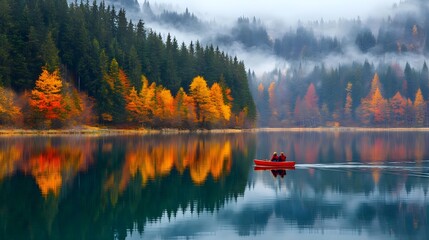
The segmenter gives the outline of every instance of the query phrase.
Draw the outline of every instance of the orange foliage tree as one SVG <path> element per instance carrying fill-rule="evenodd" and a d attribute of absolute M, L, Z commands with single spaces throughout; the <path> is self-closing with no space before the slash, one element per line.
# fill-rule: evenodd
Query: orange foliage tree
<path fill-rule="evenodd" d="M 311 83 L 308 88 L 305 96 L 304 97 L 303 106 L 302 110 L 304 119 L 307 126 L 317 126 L 320 122 L 320 111 L 318 105 L 318 97 L 313 83 Z"/>
<path fill-rule="evenodd" d="M 360 118 L 361 122 L 367 125 L 373 122 L 374 123 L 379 124 L 384 122 L 389 119 L 387 119 L 389 110 L 387 100 L 382 97 L 381 90 L 381 86 L 379 78 L 377 73 L 376 73 L 371 83 L 371 88 L 369 93 L 366 98 L 361 99 L 361 104 L 358 110 L 358 114 Z"/>
<path fill-rule="evenodd" d="M 59 119 L 63 106 L 63 99 L 61 94 L 62 86 L 62 81 L 59 75 L 59 71 L 55 70 L 51 73 L 44 67 L 41 74 L 36 82 L 36 87 L 32 90 L 31 95 L 30 104 L 37 112 L 41 113 L 43 118 L 47 120 L 47 125 L 50 126 L 51 120 L 55 119 Z"/>
<path fill-rule="evenodd" d="M 170 90 L 168 90 L 161 86 L 159 86 L 156 90 L 155 95 L 156 103 L 157 103 L 154 107 L 154 119 L 158 122 L 163 126 L 171 126 L 171 122 L 176 113 L 175 112 L 174 99 L 172 95 Z"/>
<path fill-rule="evenodd" d="M 126 99 L 127 101 L 126 108 L 130 117 L 130 119 L 128 120 L 139 122 L 141 123 L 141 119 L 143 112 L 143 108 L 141 100 L 139 96 L 139 95 L 134 87 L 132 87 L 129 94 Z"/>
<path fill-rule="evenodd" d="M 155 108 L 155 96 L 156 84 L 152 83 L 149 87 L 149 82 L 145 76 L 142 76 L 142 89 L 138 94 L 134 87 L 130 90 L 126 99 L 126 109 L 130 117 L 130 121 L 135 121 L 142 124 L 148 125 L 152 124 L 152 121 Z"/>
<path fill-rule="evenodd" d="M 373 95 L 371 101 L 371 110 L 373 114 L 374 122 L 376 124 L 385 122 L 388 115 L 387 100 L 383 98 L 379 88 L 376 88 L 376 90 Z"/>
<path fill-rule="evenodd" d="M 415 119 L 417 126 L 422 127 L 425 119 L 426 104 L 423 98 L 423 96 L 420 88 L 419 88 L 416 94 L 415 101 L 414 100 Z"/>

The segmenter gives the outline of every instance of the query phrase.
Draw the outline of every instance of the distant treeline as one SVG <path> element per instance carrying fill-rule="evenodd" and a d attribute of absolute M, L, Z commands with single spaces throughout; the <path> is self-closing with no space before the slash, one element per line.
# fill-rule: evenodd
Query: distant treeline
<path fill-rule="evenodd" d="M 416 70 L 407 63 L 404 68 L 398 64 L 374 66 L 367 61 L 362 64 L 356 63 L 349 65 L 341 65 L 336 68 L 328 68 L 323 65 L 314 67 L 313 71 L 305 74 L 301 67 L 292 68 L 286 73 L 279 70 L 266 75 L 262 82 L 254 74 L 248 72 L 259 115 L 259 126 L 265 126 L 277 127 L 294 126 L 314 127 L 321 126 L 365 126 L 388 127 L 429 127 L 429 111 L 428 107 L 429 91 L 429 73 L 427 63 L 423 64 L 421 70 Z"/>
<path fill-rule="evenodd" d="M 226 45 L 236 42 L 240 43 L 246 48 L 259 48 L 272 53 L 289 61 L 304 60 L 316 60 L 332 54 L 340 55 L 349 51 L 350 45 L 362 53 L 371 53 L 376 55 L 380 55 L 390 53 L 402 54 L 407 53 L 413 53 L 420 54 L 429 52 L 429 42 L 427 39 L 429 32 L 429 6 L 426 1 L 420 0 L 410 0 L 401 3 L 396 9 L 405 8 L 384 20 L 376 21 L 377 30 L 371 29 L 375 27 L 368 24 L 359 19 L 342 20 L 327 22 L 321 20 L 305 24 L 301 23 L 296 27 L 285 32 L 284 29 L 275 29 L 278 33 L 283 34 L 278 37 L 270 38 L 268 34 L 267 29 L 261 21 L 255 18 L 251 19 L 244 17 L 239 18 L 229 32 L 219 34 L 218 41 Z M 332 31 L 334 28 L 337 33 L 333 35 L 327 35 L 324 30 Z M 411 12 L 407 9 L 413 9 Z"/>
<path fill-rule="evenodd" d="M 227 46 L 238 42 L 246 49 L 257 48 L 276 55 L 290 61 L 319 59 L 329 55 L 346 53 L 351 46 L 362 53 L 371 53 L 377 55 L 392 53 L 402 54 L 411 52 L 419 54 L 429 52 L 429 43 L 426 39 L 429 32 L 429 6 L 425 0 L 408 0 L 400 3 L 392 10 L 392 15 L 384 19 L 375 18 L 375 22 L 366 23 L 359 18 L 355 19 L 340 19 L 336 21 L 325 21 L 321 19 L 317 21 L 306 23 L 300 22 L 296 27 L 288 29 L 282 29 L 276 26 L 274 28 L 278 36 L 273 37 L 268 34 L 267 28 L 262 21 L 256 18 L 239 17 L 232 27 L 223 32 L 218 32 L 214 39 L 216 43 Z M 165 11 L 159 15 L 154 14 L 150 6 L 149 2 L 145 2 L 142 7 L 144 17 L 148 20 L 170 25 L 185 31 L 200 31 L 211 28 L 216 23 L 202 21 L 187 9 L 184 13 L 180 13 L 172 11 Z M 326 34 L 325 30 L 331 31 L 338 31 L 334 34 Z"/>
<path fill-rule="evenodd" d="M 126 110 L 132 88 L 139 94 L 142 90 L 144 79 L 161 89 L 169 90 L 172 96 L 185 92 L 191 93 L 191 81 L 198 76 L 202 76 L 208 87 L 218 83 L 224 95 L 224 103 L 230 107 L 232 119 L 240 117 L 245 119 L 246 125 L 250 126 L 256 117 L 255 106 L 250 92 L 244 63 L 212 46 L 203 46 L 198 42 L 187 45 L 178 43 L 176 39 L 168 35 L 165 39 L 154 31 L 146 29 L 142 20 L 135 23 L 127 19 L 125 10 L 108 6 L 103 2 L 75 1 L 69 5 L 66 0 L 26 0 L 20 1 L 0 0 L 0 86 L 7 94 L 8 98 L 2 99 L 10 105 L 0 106 L 0 123 L 10 122 L 17 110 L 23 115 L 23 121 L 37 125 L 34 121 L 54 120 L 63 121 L 60 113 L 47 113 L 60 104 L 60 108 L 73 111 L 78 115 L 89 109 L 86 115 L 94 113 L 94 116 L 84 118 L 97 123 L 120 125 L 130 124 L 130 115 Z M 48 91 L 43 94 L 60 94 L 63 99 L 68 99 L 69 105 L 61 100 L 53 106 L 48 105 L 45 110 L 35 109 L 40 113 L 29 115 L 37 104 L 28 100 L 41 100 L 41 96 L 35 96 L 34 91 L 43 92 L 43 88 Z M 61 86 L 50 87 L 37 85 L 36 80 L 58 84 L 58 78 Z M 201 127 L 210 127 L 203 121 L 195 125 Z M 195 102 L 193 106 L 198 115 L 198 106 Z M 150 127 L 165 127 L 151 123 Z M 15 99 L 14 94 L 18 92 L 19 100 Z M 157 105 L 157 96 L 153 96 Z"/>

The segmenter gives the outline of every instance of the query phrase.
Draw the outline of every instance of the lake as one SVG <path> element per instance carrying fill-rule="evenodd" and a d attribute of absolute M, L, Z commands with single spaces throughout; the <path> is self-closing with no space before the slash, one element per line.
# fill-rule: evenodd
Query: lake
<path fill-rule="evenodd" d="M 273 237 L 290 239 L 429 239 L 429 132 L 354 132 L 350 131 L 310 132 L 262 132 L 202 134 L 159 134 L 139 136 L 6 136 L 0 137 L 0 239 L 232 239 L 266 239 Z M 296 169 L 284 171 L 254 170 L 253 159 L 269 158 L 274 151 L 284 151 L 290 160 L 297 161 Z"/>

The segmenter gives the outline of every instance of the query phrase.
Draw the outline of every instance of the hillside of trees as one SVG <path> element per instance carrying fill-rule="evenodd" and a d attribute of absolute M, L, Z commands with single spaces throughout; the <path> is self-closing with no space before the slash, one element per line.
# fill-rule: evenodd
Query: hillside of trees
<path fill-rule="evenodd" d="M 109 6 L 104 2 L 75 1 L 69 4 L 66 0 L 26 0 L 22 1 L 0 0 L 0 92 L 0 124 L 46 128 L 55 127 L 64 127 L 82 124 L 98 124 L 118 126 L 170 127 L 187 128 L 238 127 L 252 126 L 256 116 L 255 106 L 250 92 L 244 63 L 220 50 L 212 45 L 204 46 L 197 41 L 189 44 L 180 43 L 170 35 L 163 37 L 152 30 L 146 29 L 143 21 L 134 22 L 127 19 L 125 9 L 116 10 L 114 6 Z"/>
<path fill-rule="evenodd" d="M 310 127 L 325 126 L 365 126 L 388 127 L 429 127 L 429 102 L 429 73 L 426 61 L 420 70 L 413 69 L 408 62 L 404 67 L 398 64 L 381 64 L 376 67 L 367 61 L 363 64 L 355 63 L 351 65 L 341 65 L 335 68 L 317 64 L 311 72 L 304 75 L 304 70 L 299 66 L 285 73 L 279 70 L 265 75 L 262 80 L 249 71 L 249 76 L 259 115 L 259 126 L 269 126 L 273 127 L 296 126 Z"/>
<path fill-rule="evenodd" d="M 423 0 L 408 0 L 393 6 L 387 16 L 364 19 L 342 19 L 335 21 L 326 21 L 322 19 L 311 22 L 300 22 L 293 27 L 286 29 L 276 26 L 267 27 L 262 20 L 256 18 L 240 17 L 232 25 L 213 35 L 201 35 L 204 40 L 224 46 L 239 46 L 251 56 L 254 50 L 282 59 L 286 65 L 265 73 L 248 71 L 253 96 L 256 102 L 258 115 L 258 126 L 267 127 L 314 126 L 366 126 L 389 127 L 414 127 L 429 126 L 428 108 L 429 92 L 429 77 L 425 57 L 429 52 L 427 37 L 429 33 L 429 5 Z M 215 29 L 216 22 L 205 22 L 197 18 L 193 20 L 208 29 Z M 159 15 L 154 21 L 168 23 Z M 176 18 L 175 24 L 187 21 L 183 18 Z M 150 4 L 146 1 L 143 10 L 150 10 Z M 190 26 L 186 31 L 193 32 L 194 28 Z M 260 59 L 256 54 L 254 58 Z"/>

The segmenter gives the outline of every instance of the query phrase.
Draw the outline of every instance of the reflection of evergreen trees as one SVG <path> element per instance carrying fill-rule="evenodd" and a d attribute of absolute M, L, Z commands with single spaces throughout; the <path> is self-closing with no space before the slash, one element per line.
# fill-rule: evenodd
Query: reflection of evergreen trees
<path fill-rule="evenodd" d="M 268 140 L 255 134 L 209 135 L 175 135 L 173 140 L 171 136 L 125 137 L 108 137 L 91 139 L 90 143 L 77 139 L 55 138 L 51 141 L 41 138 L 10 141 L 12 145 L 33 145 L 34 154 L 38 156 L 47 148 L 55 147 L 62 157 L 70 153 L 64 145 L 73 144 L 73 146 L 90 145 L 92 150 L 81 151 L 85 158 L 98 159 L 95 163 L 87 162 L 87 170 L 74 171 L 82 167 L 62 172 L 75 177 L 64 181 L 58 195 L 50 194 L 42 196 L 33 176 L 23 174 L 19 166 L 25 166 L 25 161 L 7 165 L 18 167 L 0 180 L 0 235 L 13 239 L 113 239 L 113 235 L 123 240 L 131 228 L 143 234 L 148 226 L 165 216 L 173 218 L 180 215 L 183 209 L 191 209 L 195 216 L 215 214 L 217 220 L 235 229 L 240 236 L 258 236 L 265 233 L 267 226 L 277 221 L 280 229 L 290 224 L 293 228 L 321 230 L 325 227 L 334 227 L 360 232 L 370 232 L 375 235 L 387 235 L 401 239 L 424 239 L 428 234 L 426 213 L 429 205 L 424 201 L 429 185 L 426 179 L 428 166 L 426 162 L 417 162 L 421 169 L 407 169 L 408 163 L 400 164 L 405 168 L 379 169 L 297 169 L 289 172 L 282 181 L 282 190 L 277 197 L 260 202 L 254 201 L 238 201 L 238 207 L 234 205 L 238 197 L 245 194 L 246 187 L 252 186 L 248 178 L 251 160 L 256 153 L 256 136 L 264 150 L 269 142 L 277 149 L 290 142 L 302 145 L 294 152 L 287 152 L 289 157 L 301 163 L 306 161 L 299 158 L 294 159 L 299 153 L 316 149 L 316 163 L 333 164 L 343 158 L 351 146 L 386 144 L 394 146 L 384 150 L 401 155 L 396 149 L 403 149 L 398 143 L 418 144 L 410 140 L 414 138 L 425 146 L 427 134 L 404 133 L 342 134 L 325 136 L 321 133 L 292 133 L 270 133 Z M 131 165 L 128 159 L 133 146 L 152 149 L 157 153 L 159 144 L 169 149 L 170 142 L 178 142 L 190 147 L 194 141 L 211 149 L 216 143 L 231 142 L 232 165 L 217 178 L 209 174 L 203 183 L 196 184 L 190 173 L 190 166 L 183 169 L 175 167 L 167 173 L 157 175 L 143 184 L 143 175 L 139 172 L 133 177 L 127 171 Z M 177 224 L 187 230 L 168 228 L 165 236 L 190 236 L 207 226 L 206 218 L 191 218 Z M 269 189 L 273 181 L 270 172 L 262 172 L 268 175 L 270 181 L 264 182 Z M 426 160 L 426 151 L 423 147 L 419 155 Z M 23 158 L 33 159 L 30 152 L 24 152 Z M 6 141 L 2 141 L 2 149 L 8 149 Z M 70 163 L 66 166 L 74 166 L 83 159 Z M 227 202 L 232 202 L 233 211 L 228 207 Z M 323 140 L 326 144 L 314 145 Z M 413 148 L 410 156 L 417 154 Z M 390 154 L 385 154 L 384 158 L 389 159 Z M 326 225 L 333 222 L 339 226 Z M 182 154 L 177 149 L 173 154 Z M 398 162 L 410 160 L 406 157 Z M 282 145 L 276 145 L 279 138 Z M 362 158 L 363 164 L 368 158 Z M 382 138 L 387 143 L 380 143 Z M 287 195 L 282 193 L 287 188 Z"/>
<path fill-rule="evenodd" d="M 375 236 L 386 235 L 394 239 L 426 239 L 429 233 L 427 227 L 428 221 L 426 213 L 429 205 L 420 194 L 422 188 L 425 192 L 429 185 L 425 179 L 401 173 L 395 174 L 388 171 L 383 171 L 379 182 L 375 185 L 372 172 L 364 170 L 328 170 L 318 169 L 314 174 L 306 169 L 297 169 L 286 176 L 285 182 L 289 193 L 284 197 L 276 198 L 272 200 L 268 199 L 263 205 L 248 205 L 240 211 L 232 213 L 228 212 L 225 214 L 225 220 L 231 219 L 238 229 L 245 229 L 247 235 L 254 234 L 257 228 L 262 234 L 269 222 L 274 221 L 280 226 L 295 225 L 302 230 L 307 228 L 311 231 L 328 230 L 351 230 L 361 233 L 370 233 Z M 401 175 L 412 181 L 409 185 L 410 191 L 405 191 L 408 187 Z M 254 220 L 255 221 L 233 221 L 242 218 Z M 409 192 L 414 190 L 417 194 Z M 331 225 L 333 220 L 336 225 Z"/>
<path fill-rule="evenodd" d="M 49 195 L 43 198 L 32 177 L 19 174 L 5 178 L 0 183 L 0 193 L 1 225 L 0 236 L 6 236 L 12 239 L 112 239 L 117 235 L 117 239 L 124 239 L 128 230 L 137 228 L 139 232 L 144 232 L 147 223 L 156 221 L 162 217 L 164 213 L 172 217 L 180 214 L 181 210 L 189 207 L 197 214 L 204 211 L 213 212 L 218 210 L 228 201 L 235 201 L 237 197 L 243 195 L 248 179 L 249 164 L 254 153 L 254 138 L 250 137 L 242 142 L 242 136 L 232 135 L 223 136 L 204 135 L 198 136 L 190 135 L 176 136 L 174 141 L 184 143 L 196 141 L 208 146 L 226 139 L 234 146 L 231 154 L 233 158 L 230 170 L 225 169 L 225 173 L 216 179 L 209 175 L 201 185 L 195 185 L 188 168 L 183 172 L 179 172 L 175 169 L 164 175 L 148 181 L 145 186 L 142 186 L 142 177 L 140 173 L 128 181 L 122 191 L 126 171 L 125 160 L 128 149 L 130 143 L 137 144 L 140 140 L 146 144 L 156 146 L 169 139 L 169 136 L 154 136 L 141 138 L 125 137 L 93 139 L 97 142 L 93 157 L 98 160 L 84 172 L 79 172 L 73 181 L 62 187 L 59 196 Z M 52 144 L 60 148 L 59 141 Z"/>

